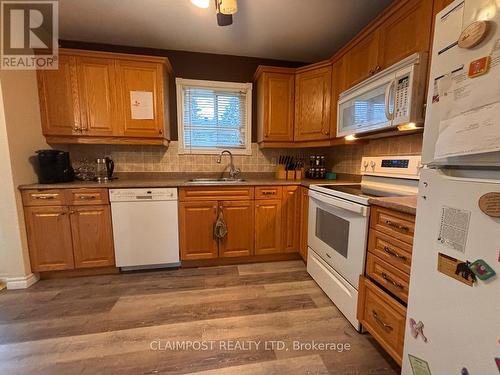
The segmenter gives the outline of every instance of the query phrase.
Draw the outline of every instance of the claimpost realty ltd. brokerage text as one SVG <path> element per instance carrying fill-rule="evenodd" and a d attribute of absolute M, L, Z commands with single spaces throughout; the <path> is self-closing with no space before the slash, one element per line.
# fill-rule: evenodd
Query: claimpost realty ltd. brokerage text
<path fill-rule="evenodd" d="M 285 351 L 325 351 L 342 353 L 342 352 L 351 350 L 351 345 L 347 343 L 313 341 L 304 341 L 294 340 L 290 341 L 278 340 L 219 340 L 181 341 L 174 341 L 157 339 L 150 342 L 150 349 L 154 351 L 210 351 L 214 350 L 229 351 L 257 351 L 262 350 Z"/>

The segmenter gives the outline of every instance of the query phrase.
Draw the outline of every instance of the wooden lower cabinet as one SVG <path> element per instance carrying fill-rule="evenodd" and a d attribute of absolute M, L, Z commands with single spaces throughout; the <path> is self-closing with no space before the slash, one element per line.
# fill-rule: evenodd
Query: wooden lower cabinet
<path fill-rule="evenodd" d="M 24 190 L 22 193 L 31 266 L 32 272 L 56 271 L 111 266 L 115 264 L 111 214 L 107 198 L 107 189 L 81 189 Z"/>
<path fill-rule="evenodd" d="M 180 232 L 179 241 L 181 260 L 192 260 L 217 258 L 218 254 L 218 242 L 214 237 L 214 225 L 217 218 L 218 201 L 198 201 L 196 202 L 179 202 L 179 224 Z"/>
<path fill-rule="evenodd" d="M 281 199 L 266 200 L 255 200 L 255 254 L 258 255 L 279 253 L 282 252 L 281 247 L 281 223 L 282 213 L 281 211 L 282 203 Z"/>
<path fill-rule="evenodd" d="M 300 186 L 283 186 L 282 211 L 282 231 L 283 235 L 282 240 L 282 247 L 284 252 L 299 252 L 300 244 L 301 208 L 301 193 Z"/>
<path fill-rule="evenodd" d="M 113 239 L 112 228 L 109 224 L 111 221 L 110 205 L 100 205 L 98 206 L 91 206 L 71 207 L 70 216 L 73 245 L 74 260 L 76 268 L 86 268 L 110 266 L 115 264 Z"/>
<path fill-rule="evenodd" d="M 228 257 L 249 256 L 254 254 L 254 205 L 253 201 L 227 201 L 220 203 L 219 208 L 223 215 L 228 231 L 227 236 L 219 241 L 219 257 Z"/>
<path fill-rule="evenodd" d="M 49 271 L 74 269 L 74 264 L 71 228 L 69 216 L 69 209 L 65 206 L 36 206 L 34 207 L 25 207 L 24 212 L 27 231 L 31 266 L 33 272 Z"/>
<path fill-rule="evenodd" d="M 406 308 L 395 300 L 375 284 L 361 275 L 359 285 L 359 295 L 357 313 L 357 317 L 364 327 L 401 366 L 402 360 L 406 315 Z"/>
<path fill-rule="evenodd" d="M 309 198 L 308 193 L 309 189 L 305 187 L 300 187 L 300 221 L 301 219 L 300 228 L 300 243 L 299 252 L 303 260 L 307 263 L 308 241 L 308 220 L 309 202 Z"/>

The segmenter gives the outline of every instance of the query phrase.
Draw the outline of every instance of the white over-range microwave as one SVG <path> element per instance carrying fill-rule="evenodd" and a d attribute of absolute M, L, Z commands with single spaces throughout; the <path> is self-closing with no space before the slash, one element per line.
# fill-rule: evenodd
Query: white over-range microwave
<path fill-rule="evenodd" d="M 364 136 L 392 130 L 401 131 L 418 129 L 423 123 L 424 113 L 423 106 L 425 91 L 427 54 L 421 53 L 416 53 L 397 63 L 340 94 L 338 103 L 337 136 L 350 137 Z"/>

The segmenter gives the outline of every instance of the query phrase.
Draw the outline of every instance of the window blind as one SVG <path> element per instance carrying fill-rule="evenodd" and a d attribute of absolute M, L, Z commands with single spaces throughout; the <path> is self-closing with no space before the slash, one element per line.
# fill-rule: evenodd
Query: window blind
<path fill-rule="evenodd" d="M 182 91 L 183 103 L 183 134 L 184 150 L 205 150 L 231 148 L 245 149 L 246 145 L 247 129 L 246 124 L 247 118 L 246 97 L 247 93 L 243 91 L 235 91 L 200 87 L 184 86 Z"/>

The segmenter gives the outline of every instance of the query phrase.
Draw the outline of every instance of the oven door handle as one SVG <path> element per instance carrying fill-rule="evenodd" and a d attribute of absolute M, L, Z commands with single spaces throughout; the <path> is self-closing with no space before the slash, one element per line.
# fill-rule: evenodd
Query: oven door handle
<path fill-rule="evenodd" d="M 309 190 L 309 196 L 312 198 L 329 205 L 359 214 L 362 216 L 368 216 L 368 207 L 358 204 L 326 195 L 315 191 Z"/>

